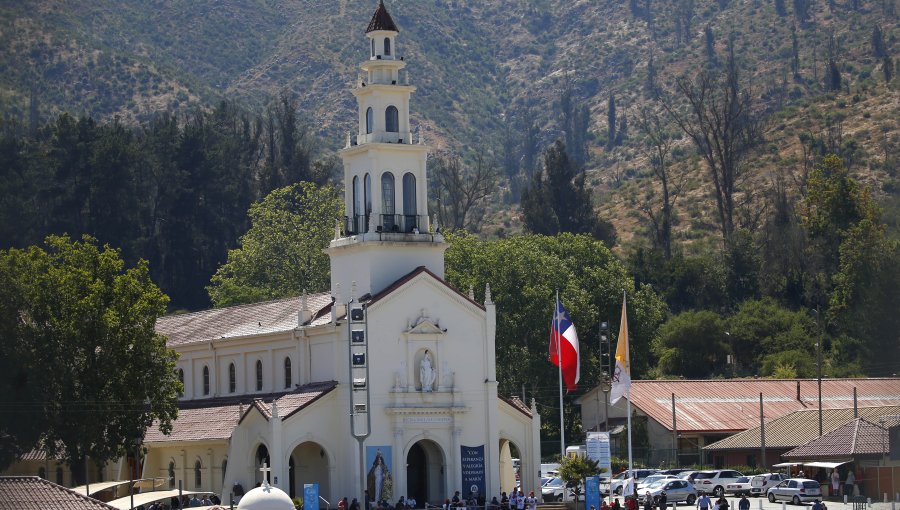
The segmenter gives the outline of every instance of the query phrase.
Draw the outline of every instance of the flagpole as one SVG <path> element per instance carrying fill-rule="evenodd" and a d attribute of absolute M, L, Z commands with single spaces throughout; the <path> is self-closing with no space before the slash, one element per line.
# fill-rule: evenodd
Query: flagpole
<path fill-rule="evenodd" d="M 627 399 L 627 409 L 628 449 L 628 458 L 629 472 L 632 478 L 634 478 L 633 465 L 632 438 L 632 428 L 631 417 L 632 413 L 631 409 L 630 388 L 630 384 L 628 390 L 626 397 Z M 630 341 L 626 345 L 626 357 L 630 368 Z M 626 291 L 623 290 L 623 313 L 627 313 L 627 308 L 625 305 L 627 298 Z"/>
<path fill-rule="evenodd" d="M 559 382 L 560 421 L 561 451 L 561 459 L 565 459 L 565 446 L 564 423 L 563 395 L 562 384 L 562 373 L 561 368 L 562 364 L 561 351 L 562 332 L 560 331 L 559 316 L 559 299 L 558 288 L 556 291 L 556 300 L 554 314 L 554 319 L 556 322 L 556 332 L 557 354 Z"/>

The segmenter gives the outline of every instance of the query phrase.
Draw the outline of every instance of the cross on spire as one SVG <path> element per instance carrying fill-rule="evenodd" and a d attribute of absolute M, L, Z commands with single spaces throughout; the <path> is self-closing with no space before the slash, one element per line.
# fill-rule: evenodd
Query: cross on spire
<path fill-rule="evenodd" d="M 266 462 L 262 462 L 262 467 L 258 470 L 263 473 L 263 479 L 264 477 L 263 483 L 264 487 L 269 485 L 268 480 L 268 475 L 271 471 L 271 468 L 267 466 Z"/>

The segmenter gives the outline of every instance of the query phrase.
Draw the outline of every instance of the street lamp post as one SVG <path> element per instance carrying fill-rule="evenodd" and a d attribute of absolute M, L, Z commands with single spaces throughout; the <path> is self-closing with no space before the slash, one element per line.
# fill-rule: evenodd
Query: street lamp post
<path fill-rule="evenodd" d="M 818 415 L 819 437 L 823 435 L 822 399 L 822 331 L 818 309 L 812 309 L 816 317 L 816 323 L 818 339 L 816 343 L 817 365 L 818 406 Z"/>
<path fill-rule="evenodd" d="M 609 394 L 611 390 L 610 370 L 611 358 L 609 339 L 608 335 L 609 325 L 607 321 L 600 321 L 600 352 L 601 372 L 600 389 L 604 394 L 604 427 L 607 433 L 609 432 L 608 415 Z M 599 415 L 597 429 L 599 430 Z M 599 401 L 598 403 L 598 416 L 599 414 Z"/>

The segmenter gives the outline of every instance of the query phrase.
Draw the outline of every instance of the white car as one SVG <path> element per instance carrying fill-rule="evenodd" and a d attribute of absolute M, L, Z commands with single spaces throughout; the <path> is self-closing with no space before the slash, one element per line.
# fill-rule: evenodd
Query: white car
<path fill-rule="evenodd" d="M 556 477 L 544 483 L 541 489 L 541 498 L 543 502 L 560 502 L 568 499 L 569 489 L 568 490 L 565 483 L 560 477 Z"/>
<path fill-rule="evenodd" d="M 762 496 L 766 495 L 769 488 L 774 486 L 787 479 L 788 475 L 781 473 L 767 473 L 763 474 L 759 474 L 752 477 L 751 478 L 750 496 Z"/>
<path fill-rule="evenodd" d="M 767 497 L 770 502 L 774 502 L 778 500 L 789 501 L 796 505 L 806 502 L 815 501 L 821 499 L 822 495 L 820 483 L 814 480 L 798 478 L 784 480 L 777 485 L 768 489 L 767 493 Z"/>
<path fill-rule="evenodd" d="M 725 493 L 725 487 L 743 476 L 740 472 L 729 470 L 716 470 L 712 471 L 703 471 L 695 473 L 693 482 L 695 490 L 700 494 L 711 494 L 717 497 L 722 497 Z"/>
<path fill-rule="evenodd" d="M 643 491 L 639 493 L 639 497 L 643 503 L 646 503 L 646 494 L 649 492 L 653 502 L 657 501 L 662 492 L 666 492 L 667 504 L 671 504 L 673 508 L 680 502 L 686 502 L 690 507 L 694 505 L 697 499 L 697 495 L 692 485 L 686 480 L 675 478 L 658 480 L 646 487 Z"/>
<path fill-rule="evenodd" d="M 624 471 L 610 478 L 608 485 L 605 483 L 601 483 L 600 489 L 602 494 L 608 495 L 613 494 L 618 495 L 622 495 L 623 486 L 627 478 L 631 476 L 630 471 Z M 634 473 L 636 488 L 638 483 L 647 477 L 657 473 L 657 470 L 651 469 L 635 469 Z"/>
<path fill-rule="evenodd" d="M 751 485 L 751 477 L 745 476 L 737 479 L 735 482 L 727 484 L 725 488 L 725 494 L 732 494 L 736 496 L 745 495 L 743 494 L 750 495 Z"/>

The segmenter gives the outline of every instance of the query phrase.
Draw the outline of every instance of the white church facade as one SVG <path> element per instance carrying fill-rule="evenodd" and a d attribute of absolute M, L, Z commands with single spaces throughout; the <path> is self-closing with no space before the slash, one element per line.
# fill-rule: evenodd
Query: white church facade
<path fill-rule="evenodd" d="M 292 496 L 302 496 L 304 484 L 318 483 L 322 506 L 336 507 L 340 497 L 380 497 L 394 503 L 401 495 L 437 505 L 458 490 L 464 495 L 474 490 L 489 498 L 516 487 L 511 457 L 520 457 L 523 488 L 538 487 L 540 417 L 533 405 L 498 395 L 495 365 L 496 307 L 487 288 L 483 303 L 451 287 L 444 279 L 445 240 L 429 219 L 427 204 L 427 148 L 412 130 L 409 119 L 410 97 L 416 88 L 400 78 L 406 64 L 397 52 L 398 30 L 383 4 L 379 5 L 366 31 L 368 59 L 361 64 L 364 78 L 352 91 L 359 105 L 358 132 L 349 137 L 342 152 L 347 218 L 326 250 L 332 262 L 330 292 L 161 318 L 156 328 L 180 356 L 176 367 L 185 385 L 178 418 L 169 436 L 152 427 L 146 434 L 143 476 L 166 478 L 171 487 L 218 492 L 226 504 L 236 484 L 247 490 L 262 482 L 261 464 L 271 465 L 270 483 Z"/>

